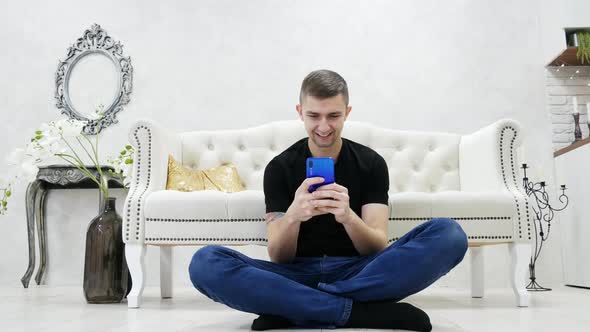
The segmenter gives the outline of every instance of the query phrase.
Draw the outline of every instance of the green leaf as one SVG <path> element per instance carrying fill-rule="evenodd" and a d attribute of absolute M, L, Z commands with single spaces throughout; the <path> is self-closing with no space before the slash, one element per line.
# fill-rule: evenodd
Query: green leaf
<path fill-rule="evenodd" d="M 587 60 L 589 60 L 590 54 L 589 56 L 590 48 L 590 32 L 584 31 L 579 31 L 578 34 L 579 45 L 576 53 L 576 57 L 584 64 Z"/>
<path fill-rule="evenodd" d="M 34 138 L 39 139 L 43 138 L 42 137 L 41 135 L 38 135 Z"/>
<path fill-rule="evenodd" d="M 132 146 L 131 145 L 127 145 L 124 147 L 128 150 L 132 149 Z"/>
<path fill-rule="evenodd" d="M 42 131 L 38 130 L 36 131 L 35 132 L 36 135 L 41 135 L 42 133 Z"/>
<path fill-rule="evenodd" d="M 124 150 L 119 153 L 122 155 L 126 154 L 126 150 Z"/>
<path fill-rule="evenodd" d="M 6 192 L 6 196 L 9 197 L 11 196 L 11 191 L 9 190 L 7 191 Z"/>
<path fill-rule="evenodd" d="M 6 207 L 7 205 L 7 201 L 2 201 L 2 206 Z"/>
<path fill-rule="evenodd" d="M 125 162 L 125 164 L 132 164 L 133 163 L 133 159 L 126 159 Z"/>

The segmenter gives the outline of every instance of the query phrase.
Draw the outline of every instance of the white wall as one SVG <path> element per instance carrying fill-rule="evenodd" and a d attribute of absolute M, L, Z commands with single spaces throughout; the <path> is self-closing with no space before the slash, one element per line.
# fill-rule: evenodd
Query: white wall
<path fill-rule="evenodd" d="M 0 55 L 0 83 L 2 155 L 27 141 L 39 124 L 60 117 L 53 100 L 54 76 L 58 59 L 63 59 L 67 48 L 93 23 L 98 23 L 113 37 L 123 43 L 125 54 L 131 56 L 134 69 L 134 88 L 129 105 L 119 115 L 120 123 L 104 131 L 101 137 L 101 156 L 115 154 L 126 142 L 127 129 L 138 117 L 149 117 L 176 131 L 204 129 L 241 128 L 275 120 L 296 119 L 295 106 L 301 81 L 310 70 L 325 68 L 336 70 L 348 81 L 353 109 L 349 119 L 377 123 L 389 128 L 470 133 L 500 118 L 509 117 L 522 122 L 526 142 L 525 159 L 536 173 L 553 174 L 551 123 L 545 109 L 545 66 L 556 43 L 542 44 L 543 23 L 550 4 L 538 5 L 535 0 L 511 1 L 424 1 L 420 2 L 366 1 L 189 1 L 174 5 L 159 1 L 111 1 L 91 2 L 57 0 L 50 3 L 38 1 L 35 5 L 12 2 L 0 9 L 0 39 L 4 47 Z M 47 198 L 47 217 L 50 257 L 46 283 L 54 285 L 77 285 L 81 283 L 85 227 L 96 213 L 97 193 L 91 190 L 51 191 Z M 0 217 L 0 283 L 17 286 L 27 264 L 24 194 L 25 186 L 20 185 L 11 199 L 8 215 Z M 556 235 L 546 246 L 538 265 L 537 278 L 546 286 L 560 284 L 559 239 Z M 508 257 L 505 245 L 487 249 L 486 279 L 490 287 L 508 287 Z M 462 264 L 438 282 L 438 286 L 468 287 L 469 260 L 467 256 Z M 196 246 L 177 250 L 175 283 L 190 287 L 186 271 L 188 261 Z M 156 248 L 148 251 L 148 285 L 155 285 L 158 281 Z M 246 254 L 266 259 L 265 247 L 240 247 Z M 124 193 L 117 191 L 120 214 Z"/>

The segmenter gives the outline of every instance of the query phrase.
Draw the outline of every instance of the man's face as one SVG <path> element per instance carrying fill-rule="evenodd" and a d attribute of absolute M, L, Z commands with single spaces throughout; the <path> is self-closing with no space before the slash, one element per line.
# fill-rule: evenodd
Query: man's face
<path fill-rule="evenodd" d="M 300 116 L 304 123 L 305 128 L 310 138 L 315 145 L 320 148 L 331 148 L 340 138 L 344 123 L 351 110 L 351 106 L 346 107 L 343 96 L 340 94 L 331 98 L 320 99 L 310 96 L 305 96 L 301 105 L 297 104 L 296 108 Z"/>

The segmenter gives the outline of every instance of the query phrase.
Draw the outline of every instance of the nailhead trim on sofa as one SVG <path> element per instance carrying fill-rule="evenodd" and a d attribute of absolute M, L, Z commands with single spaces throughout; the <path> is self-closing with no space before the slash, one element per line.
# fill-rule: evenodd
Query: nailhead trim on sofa
<path fill-rule="evenodd" d="M 514 196 L 513 189 L 522 194 L 516 182 L 516 178 L 514 161 L 513 156 L 513 146 L 517 135 L 517 131 L 511 126 L 507 126 L 502 129 L 500 136 L 499 148 L 500 150 L 500 159 L 501 163 L 500 167 L 502 171 L 502 175 L 505 186 L 508 191 L 512 194 L 516 204 L 517 209 L 517 213 L 519 233 L 519 238 L 522 239 L 522 230 L 521 219 L 520 204 L 515 194 Z M 514 134 L 511 140 L 510 145 L 510 165 L 515 188 L 510 188 L 508 183 L 506 177 L 504 166 L 503 144 L 504 134 L 508 129 L 513 131 Z M 529 211 L 528 200 L 525 200 L 525 206 L 528 230 L 528 239 L 531 240 Z"/>
<path fill-rule="evenodd" d="M 198 238 L 192 237 L 184 237 L 180 238 L 176 237 L 146 237 L 145 240 L 148 241 L 176 241 L 180 242 L 185 241 L 229 241 L 240 242 L 257 241 L 268 242 L 268 240 L 264 238 L 226 238 L 212 237 L 204 238 L 196 237 Z"/>
<path fill-rule="evenodd" d="M 265 218 L 228 218 L 206 219 L 194 219 L 172 218 L 146 218 L 146 221 L 157 222 L 265 222 Z"/>
<path fill-rule="evenodd" d="M 476 217 L 443 217 L 445 218 L 449 218 L 455 220 L 509 220 L 512 218 L 510 217 L 499 217 L 483 216 L 480 216 Z M 433 219 L 439 217 L 392 217 L 388 219 L 390 220 L 401 221 L 411 221 L 428 220 Z"/>
<path fill-rule="evenodd" d="M 142 199 L 149 187 L 151 176 L 151 144 L 152 140 L 151 129 L 145 126 L 141 125 L 134 131 L 134 136 L 137 148 L 136 155 L 137 166 L 134 170 L 137 172 L 135 176 L 136 182 L 130 197 L 134 197 L 136 195 L 136 191 L 144 189 L 137 200 L 137 207 L 135 217 L 136 222 L 135 233 L 135 239 L 139 241 L 140 221 L 140 212 Z M 148 152 L 147 165 L 148 163 L 147 172 L 147 182 L 144 188 L 139 188 L 139 182 L 141 171 L 141 165 L 142 155 L 141 146 L 139 143 L 138 130 L 145 129 L 148 135 Z M 129 233 L 131 226 L 130 219 L 131 221 L 131 205 L 133 200 L 128 200 L 126 224 L 125 227 L 126 231 L 125 236 L 127 242 L 129 239 Z"/>
<path fill-rule="evenodd" d="M 202 219 L 195 219 L 173 218 L 146 218 L 146 221 L 157 222 L 263 222 L 266 220 L 263 218 L 224 218 Z M 447 217 L 454 220 L 510 220 L 512 217 L 497 217 L 483 216 L 481 217 Z M 434 218 L 432 217 L 412 217 L 408 218 L 404 217 L 394 217 L 392 218 L 388 218 L 388 220 L 393 221 L 410 221 L 429 220 Z"/>
<path fill-rule="evenodd" d="M 484 239 L 488 240 L 503 239 L 512 239 L 512 236 L 510 235 L 505 236 L 499 235 L 495 235 L 497 236 L 468 236 L 468 239 Z M 391 242 L 396 241 L 400 239 L 400 237 L 394 237 L 396 238 L 389 239 L 388 242 Z"/>
<path fill-rule="evenodd" d="M 203 238 L 185 237 L 181 238 L 175 237 L 145 237 L 146 242 L 155 241 L 174 241 L 178 242 L 197 241 L 221 241 L 244 242 L 255 241 L 268 242 L 268 240 L 264 238 L 223 238 L 213 237 Z M 511 235 L 506 236 L 468 236 L 468 239 L 512 239 Z M 401 239 L 398 237 L 394 237 L 396 238 L 389 239 L 388 242 L 392 242 Z"/>

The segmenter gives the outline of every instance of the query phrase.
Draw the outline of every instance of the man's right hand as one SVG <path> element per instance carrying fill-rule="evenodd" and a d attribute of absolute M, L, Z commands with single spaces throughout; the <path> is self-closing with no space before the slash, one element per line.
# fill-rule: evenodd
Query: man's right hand
<path fill-rule="evenodd" d="M 321 177 L 314 177 L 305 179 L 295 192 L 295 196 L 293 201 L 286 213 L 288 215 L 292 218 L 292 220 L 303 222 L 307 221 L 313 217 L 319 215 L 326 214 L 326 212 L 322 212 L 316 209 L 313 203 L 314 199 L 312 194 L 308 191 L 309 187 L 313 184 L 318 184 L 323 182 L 325 180 Z"/>

